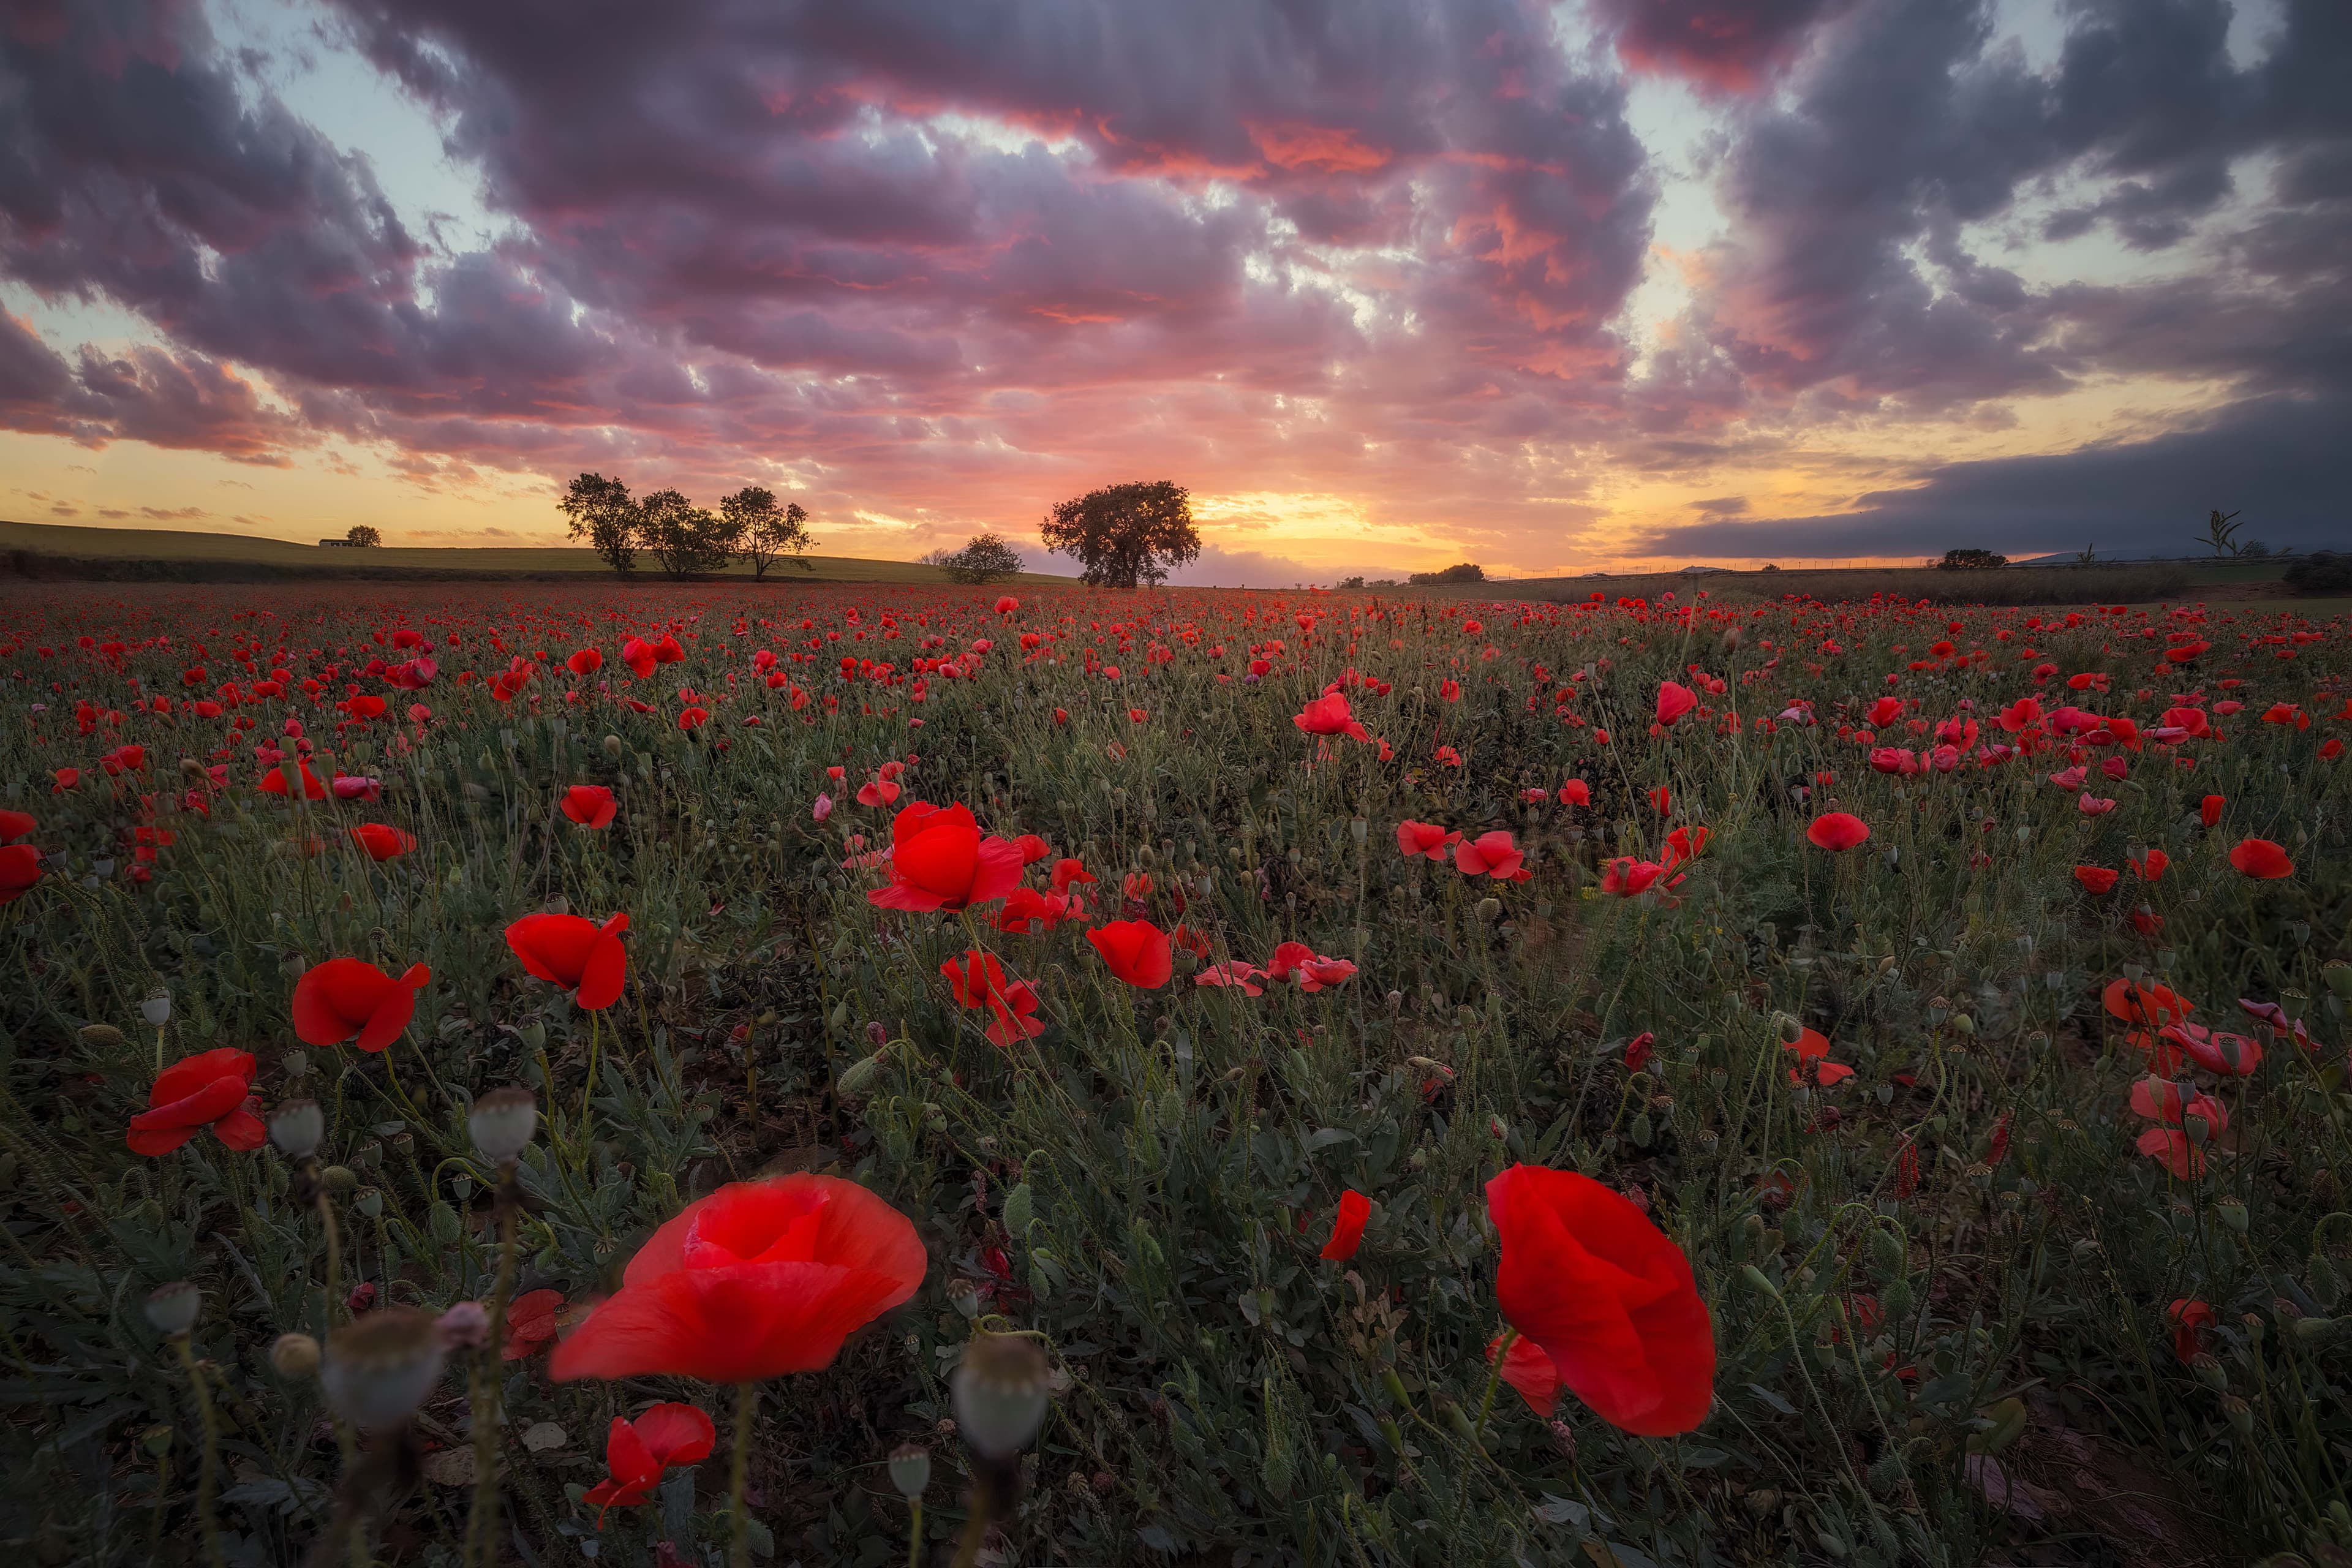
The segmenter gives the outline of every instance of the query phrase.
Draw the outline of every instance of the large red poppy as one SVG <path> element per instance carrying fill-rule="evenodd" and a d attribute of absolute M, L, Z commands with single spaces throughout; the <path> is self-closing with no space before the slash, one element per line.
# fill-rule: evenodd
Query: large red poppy
<path fill-rule="evenodd" d="M 540 912 L 523 917 L 506 927 L 505 939 L 528 973 L 572 993 L 576 1005 L 593 1012 L 611 1005 L 621 994 L 625 971 L 625 953 L 619 937 L 629 922 L 626 913 L 615 913 L 602 925 L 578 915 Z"/>
<path fill-rule="evenodd" d="M 606 786 L 573 785 L 567 790 L 559 805 L 562 813 L 572 822 L 589 829 L 601 829 L 609 826 L 616 815 L 616 802 L 612 790 Z"/>
<path fill-rule="evenodd" d="M 1501 1239 L 1496 1290 L 1505 1319 L 1549 1354 L 1567 1386 L 1611 1424 L 1638 1435 L 1662 1437 L 1693 1430 L 1705 1419 L 1711 1403 L 1716 1352 L 1710 1320 L 1686 1258 L 1632 1202 L 1581 1174 L 1521 1164 L 1505 1169 L 1486 1184 L 1489 1213 Z"/>
<path fill-rule="evenodd" d="M 2283 879 L 2294 873 L 2294 865 L 2279 843 L 2257 837 L 2247 837 L 2229 852 L 2229 859 L 2233 868 L 2248 878 L 2261 879 Z"/>
<path fill-rule="evenodd" d="M 1147 921 L 1111 921 L 1086 932 L 1087 938 L 1117 978 L 1139 989 L 1155 989 L 1164 984 L 1172 973 L 1172 952 L 1169 935 Z"/>
<path fill-rule="evenodd" d="M 412 835 L 388 825 L 370 823 L 355 826 L 350 831 L 351 837 L 374 861 L 380 863 L 404 856 L 415 847 L 417 839 Z"/>
<path fill-rule="evenodd" d="M 943 808 L 915 801 L 898 812 L 893 821 L 890 857 L 891 885 L 868 892 L 868 901 L 877 907 L 912 911 L 955 910 L 1003 897 L 1018 883 L 1023 868 L 1022 850 L 1008 839 L 982 836 L 970 809 L 961 804 Z"/>
<path fill-rule="evenodd" d="M 599 1306 L 552 1354 L 549 1374 L 557 1381 L 663 1374 L 733 1384 L 821 1368 L 832 1363 L 846 1335 L 912 1297 L 927 1268 L 925 1250 L 911 1222 L 878 1196 L 845 1179 L 798 1173 L 773 1180 L 730 1184 L 688 1207 L 656 1231 L 627 1265 L 621 1290 Z"/>
<path fill-rule="evenodd" d="M 406 1028 L 414 1014 L 417 992 L 430 978 L 429 967 L 416 963 L 397 978 L 388 976 L 370 962 L 352 957 L 337 957 L 308 969 L 297 983 L 291 1001 L 291 1017 L 298 1038 L 308 1045 L 331 1046 L 350 1043 L 367 1052 L 382 1051 Z"/>
<path fill-rule="evenodd" d="M 1690 689 L 1674 681 L 1663 681 L 1660 685 L 1655 702 L 1655 722 L 1661 726 L 1670 726 L 1697 705 L 1697 698 Z"/>
<path fill-rule="evenodd" d="M 268 1139 L 266 1124 L 247 1106 L 256 1060 L 249 1052 L 225 1047 L 187 1058 L 163 1069 L 151 1089 L 147 1110 L 132 1117 L 125 1141 L 132 1152 L 157 1157 L 180 1147 L 208 1125 L 224 1144 L 234 1150 L 247 1151 L 260 1147 Z"/>
<path fill-rule="evenodd" d="M 1808 828 L 1807 837 L 1813 845 L 1833 852 L 1843 852 L 1869 839 L 1871 830 L 1858 816 L 1843 812 L 1831 812 L 1816 817 Z"/>
<path fill-rule="evenodd" d="M 30 814 L 11 809 L 0 808 L 0 845 L 11 844 L 19 839 L 29 837 L 37 825 L 35 817 Z"/>

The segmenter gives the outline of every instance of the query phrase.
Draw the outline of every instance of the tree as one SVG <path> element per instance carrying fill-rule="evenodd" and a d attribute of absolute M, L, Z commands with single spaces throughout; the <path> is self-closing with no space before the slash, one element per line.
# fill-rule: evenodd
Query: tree
<path fill-rule="evenodd" d="M 2008 557 L 1998 552 L 1979 548 L 1955 548 L 1948 551 L 1937 564 L 1937 569 L 1949 571 L 2002 568 L 2008 564 Z"/>
<path fill-rule="evenodd" d="M 2208 533 L 2198 541 L 2211 547 L 2216 558 L 2225 554 L 2234 557 L 2242 552 L 2234 540 L 2239 525 L 2232 521 L 2241 514 L 2234 510 L 2226 514 L 2216 509 L 2209 510 Z"/>
<path fill-rule="evenodd" d="M 639 509 L 623 480 L 584 472 L 572 481 L 558 508 L 570 519 L 570 538 L 587 538 L 597 555 L 618 573 L 633 572 L 640 519 Z"/>
<path fill-rule="evenodd" d="M 1433 585 L 1468 583 L 1481 583 L 1486 580 L 1482 567 L 1475 563 L 1460 563 L 1437 572 L 1411 574 L 1408 578 L 1408 583 L 1414 585 Z"/>
<path fill-rule="evenodd" d="M 1111 485 L 1055 505 L 1045 521 L 1041 535 L 1049 551 L 1076 557 L 1082 564 L 1082 580 L 1092 586 L 1130 589 L 1141 583 L 1157 586 L 1172 568 L 1198 559 L 1201 547 L 1185 489 L 1169 480 Z"/>
<path fill-rule="evenodd" d="M 2352 555 L 2322 550 L 2289 565 L 2284 574 L 2284 582 L 2299 594 L 2334 595 L 2352 592 Z"/>
<path fill-rule="evenodd" d="M 637 504 L 637 541 L 667 575 L 676 578 L 723 567 L 733 552 L 724 521 L 709 510 L 696 507 L 686 496 L 673 489 L 648 493 Z"/>
<path fill-rule="evenodd" d="M 370 524 L 355 524 L 347 531 L 346 539 L 350 545 L 365 548 L 382 547 L 383 541 L 380 530 Z"/>
<path fill-rule="evenodd" d="M 803 552 L 815 542 L 804 527 L 808 514 L 797 501 L 780 508 L 773 493 L 765 488 L 748 486 L 719 502 L 722 527 L 731 534 L 735 553 L 752 568 L 755 581 L 763 580 L 766 571 L 787 554 L 806 572 L 815 570 Z"/>
<path fill-rule="evenodd" d="M 959 550 L 947 553 L 938 562 L 959 584 L 984 584 L 998 577 L 1018 574 L 1026 568 L 1024 560 L 1008 541 L 992 531 L 983 531 Z"/>

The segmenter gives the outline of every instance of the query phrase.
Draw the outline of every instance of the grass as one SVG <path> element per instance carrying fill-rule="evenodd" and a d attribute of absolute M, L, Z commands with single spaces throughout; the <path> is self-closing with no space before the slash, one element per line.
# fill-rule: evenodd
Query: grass
<path fill-rule="evenodd" d="M 1671 611 L 1348 595 L 1024 594 L 787 584 L 0 588 L 0 805 L 30 815 L 40 878 L 0 910 L 0 1385 L 7 1391 L 0 1535 L 56 1563 L 297 1563 L 349 1518 L 380 1562 L 458 1563 L 480 1478 L 518 1562 L 713 1563 L 728 1549 L 736 1453 L 747 1461 L 748 1545 L 783 1563 L 904 1563 L 912 1518 L 885 1464 L 902 1443 L 930 1452 L 919 1562 L 954 1552 L 973 1478 L 947 1387 L 976 1331 L 1021 1330 L 1046 1350 L 1052 1398 L 993 1548 L 1006 1563 L 2208 1564 L 2351 1548 L 2346 1004 L 2347 630 L 2269 604 L 2155 615 L 1754 602 Z M 820 1368 L 767 1383 L 739 1450 L 736 1392 L 674 1375 L 553 1384 L 544 1345 L 510 1361 L 458 1351 L 407 1425 L 341 1442 L 297 1340 L 398 1303 L 437 1312 L 498 1292 L 502 1215 L 518 1223 L 515 1288 L 574 1327 L 659 1224 L 728 1181 L 791 1170 L 858 1181 L 910 1220 L 928 1259 L 920 1289 Z M 1577 1171 L 1637 1201 L 1691 1268 L 1718 1356 L 1713 1411 L 1687 1435 L 1633 1436 L 1569 1392 L 1548 1412 L 1490 1382 L 1483 1350 L 1503 1327 L 1486 1180 L 1517 1161 Z M 993 835 L 1032 834 L 1092 871 L 1084 916 L 1047 931 L 875 907 L 897 809 L 963 802 Z M 306 1094 L 326 1112 L 320 1171 L 206 1133 L 153 1157 L 125 1147 L 161 1063 L 226 1047 L 252 1051 L 263 1104 Z M 432 972 L 388 1050 L 299 1045 L 289 1015 L 298 973 L 340 955 Z M 549 908 L 629 918 L 622 998 L 593 1016 L 520 968 L 502 930 Z M 714 1455 L 599 1517 L 607 1427 L 659 1400 L 697 1405 L 720 1433 Z M 543 1115 L 509 1210 L 467 1127 L 471 1100 L 503 1083 L 530 1088 Z M 1034 988 L 1043 1034 L 1000 1047 L 940 973 L 973 947 Z M 2252 1071 L 2228 1074 L 2115 1016 L 2108 986 L 2165 982 Z M 1122 916 L 1197 934 L 1160 988 L 1121 984 L 1082 932 Z M 1512 835 L 1530 877 L 1504 881 L 1399 854 L 1401 821 Z M 1287 940 L 1357 966 L 1328 989 L 1199 985 L 1205 963 L 1265 961 Z M 319 771 L 376 780 L 380 796 L 289 804 L 256 787 L 297 728 Z M 2152 1069 L 2210 1098 L 2171 1170 L 2132 1093 Z M 1698 853 L 1637 897 L 1610 891 L 1675 827 L 1707 830 Z M 1305 734 L 1292 717 L 1335 688 L 1381 743 Z M 163 1337 L 140 1304 L 183 1279 L 204 1291 L 185 1344 Z M 1344 1190 L 1375 1205 L 1353 1258 L 1318 1257 Z M 438 669 L 421 690 L 386 684 L 404 632 L 428 637 Z M 575 783 L 616 793 L 610 827 L 579 828 L 555 805 Z M 1858 814 L 1872 837 L 1842 855 L 1807 838 L 1826 810 Z M 2243 839 L 2274 840 L 2293 870 L 2257 881 L 2231 859 Z M 624 639 L 668 635 L 683 658 L 636 680 Z M 2302 1019 L 2311 1050 L 2240 1009 L 2242 996 Z M 379 863 L 348 832 L 371 823 L 415 838 Z M 1699 706 L 1654 734 L 1663 679 Z M 2135 721 L 2134 736 L 2057 716 L 2063 705 Z M 2211 732 L 2166 721 L 2191 695 Z"/>
<path fill-rule="evenodd" d="M 1710 599 L 1753 604 L 1792 595 L 1826 603 L 1867 601 L 1875 596 L 1944 604 L 2017 605 L 2150 602 L 2196 596 L 2200 587 L 2277 578 L 2279 568 L 2207 567 L 2154 563 L 2088 568 L 2029 568 L 1978 572 L 1857 568 L 1714 573 L 1694 576 L 1668 574 L 1525 579 L 1486 586 L 1461 585 L 1444 591 L 1459 595 L 1500 594 L 1553 603 L 1586 602 L 1596 592 L 1611 602 L 1621 596 L 1653 598 L 1670 592 L 1685 602 L 1703 591 Z"/>
<path fill-rule="evenodd" d="M 501 580 L 576 576 L 611 582 L 615 574 L 585 547 L 447 548 L 384 546 L 365 550 L 331 549 L 256 536 L 176 530 L 118 529 L 0 521 L 0 565 L 9 565 L 15 575 L 37 578 L 99 577 L 110 579 L 224 580 L 238 577 L 336 577 Z M 943 569 L 919 563 L 810 554 L 808 571 L 788 562 L 770 568 L 769 584 L 811 583 L 946 584 L 951 580 Z M 1041 585 L 1067 579 L 1025 573 L 1011 582 Z M 635 581 L 659 582 L 659 570 L 642 559 Z M 738 564 L 714 575 L 751 581 L 750 568 Z"/>

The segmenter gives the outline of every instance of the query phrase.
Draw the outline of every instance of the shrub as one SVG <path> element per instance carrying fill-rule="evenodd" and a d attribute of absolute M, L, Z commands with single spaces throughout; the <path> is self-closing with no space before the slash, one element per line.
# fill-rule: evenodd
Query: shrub
<path fill-rule="evenodd" d="M 2352 554 L 2328 551 L 2318 551 L 2289 565 L 2284 574 L 2284 581 L 2297 593 L 2306 595 L 2340 595 L 2352 592 Z"/>

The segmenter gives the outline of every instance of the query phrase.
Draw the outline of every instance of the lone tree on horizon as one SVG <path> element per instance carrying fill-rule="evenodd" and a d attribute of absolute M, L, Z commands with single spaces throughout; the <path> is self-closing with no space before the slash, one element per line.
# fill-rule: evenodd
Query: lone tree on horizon
<path fill-rule="evenodd" d="M 720 500 L 719 510 L 723 528 L 733 536 L 734 552 L 751 568 L 755 581 L 763 581 L 766 571 L 787 554 L 805 572 L 815 570 L 803 553 L 815 542 L 806 531 L 807 511 L 796 501 L 779 507 L 775 495 L 764 487 L 748 486 Z"/>
<path fill-rule="evenodd" d="M 1174 567 L 1197 560 L 1202 547 L 1189 506 L 1189 491 L 1171 480 L 1111 485 L 1058 504 L 1048 513 L 1041 531 L 1048 550 L 1075 557 L 1082 565 L 1081 580 L 1092 586 L 1131 589 L 1140 583 L 1157 586 Z"/>
<path fill-rule="evenodd" d="M 347 530 L 346 540 L 351 546 L 363 548 L 382 547 L 383 539 L 380 530 L 373 525 L 364 524 L 353 524 Z"/>

